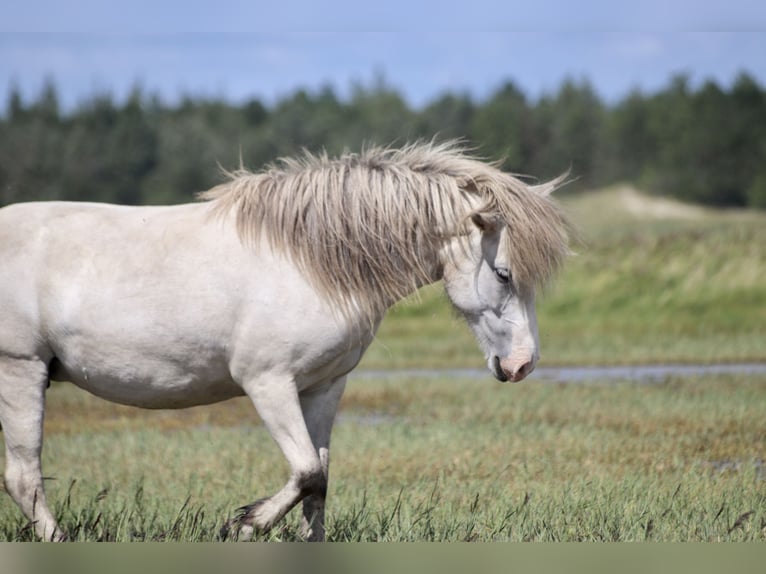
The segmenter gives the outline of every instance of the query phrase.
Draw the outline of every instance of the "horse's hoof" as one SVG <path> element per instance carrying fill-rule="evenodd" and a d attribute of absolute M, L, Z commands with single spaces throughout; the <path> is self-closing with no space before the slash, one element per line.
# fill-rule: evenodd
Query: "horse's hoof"
<path fill-rule="evenodd" d="M 227 521 L 221 528 L 219 535 L 219 539 L 222 541 L 232 540 L 239 541 L 247 541 L 251 540 L 254 533 L 254 528 L 250 525 L 242 522 L 238 519 L 234 518 Z"/>
<path fill-rule="evenodd" d="M 239 522 L 235 519 L 230 519 L 225 522 L 221 528 L 219 532 L 219 541 L 226 541 L 232 536 L 238 534 L 239 528 Z"/>
<path fill-rule="evenodd" d="M 62 531 L 58 531 L 51 537 L 51 541 L 54 542 L 70 542 L 71 540 L 68 534 Z"/>
<path fill-rule="evenodd" d="M 223 541 L 231 539 L 239 541 L 244 541 L 251 540 L 256 530 L 255 525 L 255 515 L 257 511 L 267 499 L 264 498 L 247 505 L 238 508 L 234 517 L 228 520 L 222 527 L 219 533 L 219 538 Z M 269 528 L 262 528 L 258 527 L 258 532 L 265 532 Z"/>

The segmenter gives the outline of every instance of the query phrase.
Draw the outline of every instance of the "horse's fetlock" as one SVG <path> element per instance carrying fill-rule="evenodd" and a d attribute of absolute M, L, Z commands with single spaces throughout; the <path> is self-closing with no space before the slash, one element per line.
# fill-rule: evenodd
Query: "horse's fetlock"
<path fill-rule="evenodd" d="M 327 479 L 325 474 L 320 467 L 311 471 L 302 472 L 297 474 L 295 478 L 302 495 L 318 495 L 323 498 L 326 497 L 327 487 Z"/>

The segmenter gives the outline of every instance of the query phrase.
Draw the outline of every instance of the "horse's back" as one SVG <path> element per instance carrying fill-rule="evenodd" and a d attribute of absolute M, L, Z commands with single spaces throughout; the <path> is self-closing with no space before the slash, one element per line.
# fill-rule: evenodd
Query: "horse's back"
<path fill-rule="evenodd" d="M 142 236 L 170 228 L 177 233 L 186 225 L 199 225 L 205 212 L 206 204 L 186 204 L 171 206 L 132 206 L 98 203 L 51 201 L 13 204 L 0 209 L 0 253 L 7 252 L 20 245 L 30 249 L 36 242 L 44 247 L 45 239 L 65 244 L 98 241 L 104 248 L 103 241 L 111 237 L 130 238 L 130 233 L 137 233 Z"/>
<path fill-rule="evenodd" d="M 138 207 L 91 203 L 63 202 L 29 202 L 10 205 L 0 209 L 0 299 L 7 305 L 20 298 L 39 298 L 51 283 L 76 283 L 78 278 L 100 279 L 87 273 L 99 270 L 103 279 L 114 278 L 125 273 L 139 276 L 159 247 L 167 253 L 175 248 L 184 249 L 195 232 L 193 214 L 198 205 L 163 207 Z"/>
<path fill-rule="evenodd" d="M 67 202 L 18 203 L 0 209 L 0 351 L 16 345 L 13 338 L 26 339 L 25 334 L 42 342 L 48 332 L 67 329 L 71 326 L 62 322 L 102 313 L 101 318 L 118 315 L 121 307 L 129 314 L 135 303 L 155 302 L 155 306 L 179 299 L 173 292 L 183 287 L 177 283 L 194 281 L 194 272 L 179 276 L 180 270 L 193 269 L 194 258 L 201 264 L 215 257 L 199 249 L 195 236 L 204 233 L 199 205 L 163 207 L 135 207 L 104 204 Z"/>

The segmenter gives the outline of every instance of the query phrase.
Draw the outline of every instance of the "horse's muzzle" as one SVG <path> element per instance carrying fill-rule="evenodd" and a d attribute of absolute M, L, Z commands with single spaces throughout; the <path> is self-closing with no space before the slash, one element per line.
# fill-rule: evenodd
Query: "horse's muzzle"
<path fill-rule="evenodd" d="M 535 362 L 532 357 L 514 358 L 516 359 L 507 358 L 501 359 L 496 355 L 493 360 L 492 369 L 493 374 L 500 382 L 519 382 L 528 376 L 535 369 Z"/>

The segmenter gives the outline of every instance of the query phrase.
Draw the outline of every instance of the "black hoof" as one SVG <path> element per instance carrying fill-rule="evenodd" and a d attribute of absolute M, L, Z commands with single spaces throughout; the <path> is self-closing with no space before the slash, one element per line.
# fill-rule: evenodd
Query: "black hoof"
<path fill-rule="evenodd" d="M 226 521 L 220 530 L 219 537 L 221 541 L 225 541 L 231 539 L 237 540 L 242 526 L 254 526 L 254 515 L 257 509 L 268 499 L 264 498 L 247 505 L 241 507 L 236 510 L 234 517 Z"/>
<path fill-rule="evenodd" d="M 230 537 L 236 540 L 238 536 L 241 525 L 238 519 L 231 519 L 226 521 L 219 531 L 219 541 L 227 541 Z"/>

